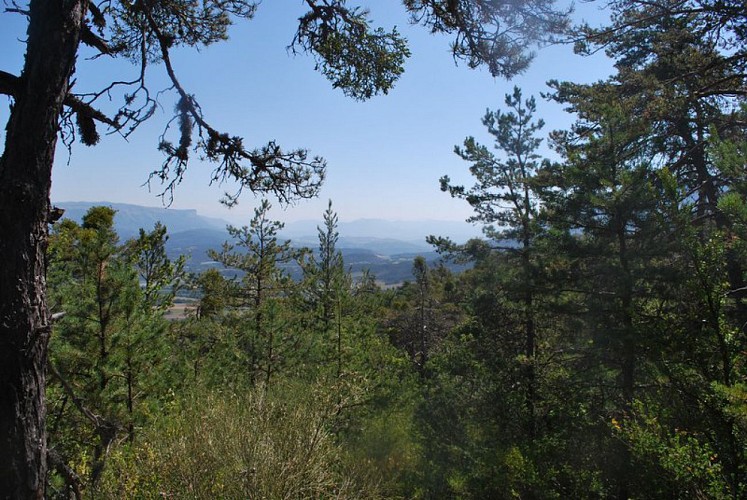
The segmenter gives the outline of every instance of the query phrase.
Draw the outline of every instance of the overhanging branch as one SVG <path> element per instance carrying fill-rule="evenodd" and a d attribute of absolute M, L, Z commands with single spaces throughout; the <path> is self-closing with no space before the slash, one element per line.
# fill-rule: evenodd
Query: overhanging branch
<path fill-rule="evenodd" d="M 74 95 L 70 94 L 64 99 L 64 105 L 75 113 L 105 124 L 115 129 L 119 129 L 120 125 L 117 121 L 107 116 L 102 112 Z M 0 70 L 0 94 L 8 95 L 17 99 L 22 91 L 22 79 L 10 73 Z"/>
<path fill-rule="evenodd" d="M 213 172 L 211 182 L 221 183 L 228 179 L 234 179 L 240 186 L 235 194 L 226 193 L 224 201 L 229 206 L 235 204 L 243 189 L 248 189 L 252 192 L 273 192 L 282 203 L 289 203 L 300 198 L 310 198 L 317 194 L 324 176 L 326 163 L 320 157 L 308 158 L 308 152 L 302 149 L 284 151 L 273 141 L 259 149 L 249 150 L 243 145 L 243 138 L 219 132 L 206 121 L 195 98 L 186 92 L 177 77 L 170 58 L 170 39 L 161 30 L 150 9 L 143 10 L 149 28 L 159 44 L 160 56 L 173 87 L 180 97 L 176 115 L 172 121 L 179 121 L 179 143 L 175 146 L 162 135 L 159 149 L 167 155 L 161 169 L 152 172 L 149 179 L 159 179 L 167 185 L 162 195 L 173 195 L 173 190 L 181 181 L 187 168 L 192 131 L 195 127 L 200 139 L 194 148 L 202 153 L 203 158 L 218 165 Z"/>
<path fill-rule="evenodd" d="M 8 95 L 15 97 L 19 91 L 20 83 L 20 78 L 16 77 L 16 76 L 1 70 L 0 71 L 0 94 Z"/>

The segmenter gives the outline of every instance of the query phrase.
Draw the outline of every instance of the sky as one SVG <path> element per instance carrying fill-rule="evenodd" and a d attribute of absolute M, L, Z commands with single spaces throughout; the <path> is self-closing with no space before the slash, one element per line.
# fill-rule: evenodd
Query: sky
<path fill-rule="evenodd" d="M 405 73 L 388 95 L 380 95 L 362 103 L 346 97 L 315 70 L 311 56 L 290 54 L 286 48 L 293 38 L 298 17 L 304 13 L 301 0 L 264 0 L 252 20 L 240 22 L 229 30 L 229 40 L 200 50 L 179 49 L 172 56 L 176 72 L 186 90 L 196 96 L 208 121 L 219 130 L 244 137 L 247 145 L 260 146 L 273 139 L 286 149 L 302 147 L 328 160 L 326 181 L 317 199 L 302 200 L 286 208 L 274 202 L 273 218 L 285 221 L 320 219 L 329 198 L 342 221 L 369 218 L 396 220 L 465 220 L 472 212 L 465 201 L 452 199 L 439 189 L 439 177 L 449 175 L 454 182 L 472 185 L 467 164 L 452 152 L 470 134 L 486 145 L 493 143 L 480 121 L 487 108 L 500 110 L 504 95 L 517 85 L 538 99 L 538 115 L 546 121 L 544 132 L 568 127 L 574 119 L 555 104 L 539 98 L 549 79 L 589 82 L 604 78 L 612 72 L 612 63 L 601 54 L 591 58 L 574 55 L 570 45 L 557 45 L 540 49 L 529 70 L 511 81 L 493 78 L 485 69 L 472 70 L 450 57 L 448 36 L 433 36 L 424 27 L 411 25 L 399 0 L 349 2 L 369 8 L 375 25 L 388 29 L 395 25 L 408 40 L 412 54 L 405 65 Z M 161 95 L 159 112 L 126 140 L 118 135 L 104 135 L 99 145 L 91 148 L 76 143 L 70 155 L 60 144 L 53 171 L 52 201 L 105 201 L 160 206 L 161 185 L 143 186 L 149 175 L 164 159 L 157 149 L 158 139 L 171 113 L 174 101 L 172 95 Z M 209 186 L 211 166 L 194 159 L 183 183 L 177 188 L 171 208 L 196 208 L 200 214 L 225 219 L 234 224 L 247 224 L 259 200 L 247 192 L 236 207 L 229 210 L 217 201 L 230 186 Z M 75 91 L 94 90 L 113 80 L 131 79 L 138 71 L 126 60 L 80 57 L 76 69 Z M 18 74 L 23 62 L 25 19 L 18 14 L 0 14 L 0 70 Z M 596 4 L 577 3 L 575 17 L 598 25 L 606 17 Z M 152 91 L 169 86 L 162 66 L 152 66 L 147 77 Z M 7 122 L 9 99 L 0 95 L 0 122 Z"/>

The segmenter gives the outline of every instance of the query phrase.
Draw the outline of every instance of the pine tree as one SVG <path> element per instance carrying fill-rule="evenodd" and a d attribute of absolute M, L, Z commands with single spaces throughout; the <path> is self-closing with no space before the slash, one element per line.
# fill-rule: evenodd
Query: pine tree
<path fill-rule="evenodd" d="M 521 303 L 524 331 L 525 399 L 527 431 L 531 437 L 535 432 L 536 372 L 537 341 L 535 301 L 536 290 L 536 256 L 535 241 L 541 232 L 541 226 L 537 219 L 540 208 L 535 179 L 540 165 L 538 150 L 543 140 L 536 136 L 545 124 L 541 119 L 535 121 L 536 105 L 534 97 L 523 99 L 521 90 L 516 86 L 512 93 L 505 96 L 506 111 L 487 111 L 482 121 L 495 140 L 495 148 L 499 153 L 499 157 L 472 137 L 465 139 L 463 147 L 455 147 L 455 153 L 471 164 L 470 171 L 477 183 L 471 188 L 451 185 L 448 176 L 441 178 L 441 188 L 452 196 L 466 200 L 477 213 L 467 221 L 484 224 L 483 232 L 506 256 L 516 256 L 521 273 L 505 285 L 514 292 Z"/>
<path fill-rule="evenodd" d="M 733 223 L 726 208 L 737 177 L 711 145 L 722 137 L 738 144 L 745 132 L 743 116 L 737 105 L 744 94 L 744 8 L 733 2 L 654 1 L 612 2 L 612 23 L 599 29 L 584 27 L 579 31 L 580 51 L 591 52 L 602 48 L 616 60 L 617 73 L 607 81 L 593 85 L 553 84 L 560 101 L 570 105 L 584 121 L 606 108 L 616 108 L 624 116 L 630 140 L 616 140 L 620 147 L 627 143 L 632 154 L 649 159 L 648 184 L 655 189 L 657 201 L 647 216 L 649 228 L 629 234 L 634 303 L 633 323 L 640 332 L 651 331 L 653 335 L 640 336 L 636 367 L 639 376 L 650 375 L 655 383 L 645 380 L 648 391 L 634 391 L 638 406 L 627 425 L 646 436 L 665 435 L 660 447 L 673 451 L 660 454 L 641 444 L 641 434 L 635 434 L 637 460 L 653 462 L 668 480 L 660 483 L 663 492 L 707 491 L 712 481 L 682 480 L 664 456 L 675 453 L 682 434 L 709 436 L 690 440 L 695 449 L 713 449 L 711 465 L 723 469 L 722 493 L 740 497 L 745 465 L 736 424 L 722 395 L 714 393 L 714 386 L 728 386 L 736 381 L 732 355 L 746 345 L 742 326 L 747 319 L 742 291 L 729 294 L 726 290 L 744 290 L 745 274 Z M 634 246 L 637 238 L 655 240 L 657 247 L 648 254 Z M 643 182 L 632 180 L 626 193 L 633 195 Z M 583 136 L 597 133 L 594 127 L 576 130 Z M 640 255 L 649 255 L 650 262 L 633 264 Z M 643 432 L 639 422 L 652 424 Z M 697 463 L 681 466 L 698 470 Z"/>
<path fill-rule="evenodd" d="M 251 310 L 254 329 L 246 343 L 251 378 L 255 381 L 255 371 L 263 372 L 264 382 L 268 385 L 280 359 L 278 340 L 276 334 L 277 324 L 272 324 L 277 315 L 278 300 L 284 292 L 291 287 L 291 281 L 282 266 L 290 262 L 298 256 L 298 252 L 292 249 L 290 241 L 278 242 L 278 232 L 285 226 L 282 222 L 269 220 L 270 202 L 264 199 L 255 210 L 249 225 L 238 228 L 228 225 L 228 231 L 236 243 L 225 242 L 220 252 L 210 250 L 209 255 L 227 268 L 242 271 L 241 281 L 235 292 L 238 306 L 248 306 Z"/>
<path fill-rule="evenodd" d="M 346 292 L 350 285 L 345 274 L 342 254 L 336 247 L 339 237 L 338 228 L 338 216 L 332 209 L 332 201 L 329 200 L 328 206 L 323 215 L 323 226 L 317 226 L 319 244 L 316 253 L 311 253 L 308 260 L 303 267 L 304 278 L 308 292 L 308 304 L 315 313 L 322 332 L 328 332 L 336 315 L 337 304 L 340 294 Z"/>
<path fill-rule="evenodd" d="M 166 353 L 163 289 L 178 278 L 168 260 L 162 254 L 160 278 L 144 289 L 139 287 L 136 263 L 146 258 L 135 242 L 120 246 L 113 228 L 114 210 L 107 207 L 93 207 L 84 216 L 82 225 L 66 219 L 55 227 L 50 246 L 50 289 L 53 307 L 62 317 L 55 326 L 50 347 L 50 371 L 56 376 L 49 389 L 49 409 L 52 425 L 51 442 L 58 457 L 57 469 L 79 467 L 78 474 L 92 484 L 100 478 L 111 444 L 124 435 L 130 441 L 135 440 L 136 428 L 144 423 L 149 404 L 158 400 L 164 388 L 159 386 L 161 362 Z M 166 238 L 165 231 L 158 228 L 152 233 L 142 232 L 142 236 L 156 246 L 162 245 Z"/>
<path fill-rule="evenodd" d="M 163 310 L 171 306 L 174 298 L 185 277 L 184 267 L 187 258 L 181 255 L 174 263 L 167 257 L 166 246 L 169 237 L 165 226 L 158 222 L 150 233 L 141 228 L 138 237 L 128 242 L 127 254 L 133 262 L 143 289 L 144 303 L 149 307 Z"/>

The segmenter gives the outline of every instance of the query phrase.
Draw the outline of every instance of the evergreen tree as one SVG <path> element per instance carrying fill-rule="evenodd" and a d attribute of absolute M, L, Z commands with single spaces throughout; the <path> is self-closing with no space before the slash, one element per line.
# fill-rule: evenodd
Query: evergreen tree
<path fill-rule="evenodd" d="M 317 226 L 319 243 L 316 253 L 311 253 L 308 260 L 303 267 L 304 280 L 308 293 L 307 303 L 315 313 L 322 332 L 328 332 L 336 315 L 338 299 L 341 293 L 346 292 L 350 285 L 345 274 L 342 254 L 336 247 L 339 237 L 337 229 L 338 223 L 338 216 L 332 209 L 332 201 L 329 200 L 328 206 L 323 215 L 323 227 Z"/>
<path fill-rule="evenodd" d="M 167 228 L 158 221 L 150 233 L 140 228 L 138 238 L 128 242 L 128 254 L 138 272 L 138 276 L 141 283 L 144 297 L 144 302 L 147 306 L 159 309 L 165 309 L 172 305 L 173 300 L 185 276 L 184 266 L 187 258 L 181 255 L 174 263 L 168 257 L 166 251 L 166 244 L 168 240 Z"/>
<path fill-rule="evenodd" d="M 504 284 L 514 292 L 521 303 L 524 327 L 524 382 L 527 431 L 531 437 L 535 431 L 536 368 L 537 342 L 535 300 L 536 290 L 536 256 L 535 241 L 541 232 L 541 226 L 538 221 L 539 203 L 534 179 L 540 166 L 540 157 L 537 151 L 543 140 L 536 136 L 545 124 L 541 119 L 535 121 L 536 103 L 533 97 L 524 100 L 520 89 L 515 87 L 512 94 L 505 95 L 505 105 L 508 111 L 487 111 L 482 121 L 495 140 L 495 149 L 501 153 L 499 157 L 471 137 L 466 138 L 463 147 L 455 147 L 455 153 L 471 164 L 470 171 L 477 183 L 469 189 L 451 184 L 447 175 L 441 179 L 442 190 L 447 191 L 454 197 L 465 199 L 477 213 L 467 221 L 484 224 L 483 233 L 508 255 L 516 255 L 520 272 Z"/>
<path fill-rule="evenodd" d="M 599 373 L 603 378 L 597 381 L 600 394 L 609 393 L 607 388 L 610 383 L 620 391 L 598 399 L 602 405 L 594 409 L 602 417 L 620 419 L 630 414 L 643 371 L 642 355 L 646 341 L 645 300 L 644 290 L 657 286 L 657 271 L 653 264 L 658 263 L 668 248 L 667 241 L 660 238 L 662 228 L 658 226 L 656 180 L 648 153 L 639 140 L 643 132 L 631 124 L 630 113 L 611 92 L 602 86 L 596 99 L 578 108 L 582 118 L 569 133 L 555 134 L 556 145 L 567 161 L 554 168 L 553 188 L 547 192 L 549 217 L 555 226 L 569 231 L 566 247 L 574 274 L 575 289 L 582 293 L 579 297 L 588 312 L 585 319 L 594 348 L 589 354 L 609 369 L 609 374 Z M 611 487 L 619 498 L 627 497 L 632 477 L 626 446 L 615 446 L 608 472 L 616 476 Z"/>
<path fill-rule="evenodd" d="M 121 247 L 113 228 L 114 210 L 107 207 L 93 207 L 84 216 L 82 226 L 66 219 L 55 227 L 50 248 L 50 289 L 54 307 L 62 317 L 55 326 L 50 347 L 50 369 L 56 378 L 49 389 L 49 409 L 52 427 L 50 440 L 60 461 L 55 465 L 63 471 L 68 466 L 91 483 L 98 481 L 112 443 L 124 434 L 132 442 L 138 426 L 143 425 L 150 410 L 148 406 L 157 402 L 164 392 L 161 359 L 166 356 L 163 288 L 178 278 L 168 259 L 161 255 L 158 283 L 151 281 L 149 288 L 140 289 L 135 262 L 147 261 L 148 248 L 138 246 L 135 241 Z M 158 248 L 166 239 L 165 231 L 157 226 L 153 233 L 142 232 L 141 236 Z"/>
<path fill-rule="evenodd" d="M 588 126 L 602 109 L 615 109 L 623 116 L 629 139 L 615 140 L 621 148 L 628 143 L 631 157 L 647 158 L 649 173 L 645 175 L 657 199 L 646 216 L 647 231 L 636 222 L 629 227 L 638 231 L 629 235 L 628 254 L 635 258 L 645 254 L 649 260 L 635 265 L 635 259 L 628 261 L 632 279 L 633 329 L 639 331 L 638 355 L 630 355 L 637 374 L 649 391 L 634 390 L 634 398 L 627 398 L 631 416 L 620 426 L 634 444 L 627 446 L 644 465 L 638 468 L 637 475 L 654 466 L 659 472 L 650 482 L 660 486 L 662 494 L 686 495 L 696 491 L 740 497 L 744 474 L 744 458 L 736 423 L 722 392 L 718 395 L 713 387 L 727 387 L 736 381 L 732 355 L 744 346 L 745 309 L 742 292 L 729 293 L 725 290 L 743 290 L 745 275 L 737 236 L 728 210 L 737 178 L 713 145 L 725 137 L 730 144 L 738 144 L 744 135 L 744 122 L 738 105 L 744 94 L 744 9 L 732 2 L 657 1 L 651 2 L 612 2 L 612 24 L 599 29 L 581 28 L 579 49 L 587 53 L 602 48 L 616 60 L 617 73 L 607 81 L 593 85 L 555 84 L 556 98 L 570 106 Z M 710 473 L 686 478 L 677 470 L 704 470 L 697 456 L 710 456 L 705 462 Z M 666 457 L 688 448 L 693 459 L 670 462 Z M 578 137 L 600 134 L 599 127 L 577 128 Z M 625 193 L 630 198 L 645 181 L 632 179 Z M 649 238 L 650 254 L 634 243 Z M 592 199 L 582 203 L 594 207 Z"/>
<path fill-rule="evenodd" d="M 437 351 L 444 338 L 459 320 L 460 315 L 459 302 L 461 298 L 455 288 L 454 277 L 448 269 L 441 264 L 430 268 L 423 256 L 417 256 L 413 261 L 412 271 L 414 282 L 405 282 L 395 294 L 389 306 L 391 312 L 384 325 L 393 344 L 407 352 L 412 364 L 422 379 L 428 376 L 428 361 L 433 353 Z"/>
<path fill-rule="evenodd" d="M 250 225 L 239 228 L 228 226 L 228 233 L 237 241 L 233 244 L 226 242 L 220 252 L 210 250 L 209 255 L 227 268 L 243 272 L 240 284 L 235 291 L 236 306 L 250 308 L 253 321 L 253 330 L 244 342 L 249 365 L 248 370 L 253 381 L 257 372 L 262 372 L 265 384 L 269 384 L 273 373 L 279 369 L 278 365 L 282 355 L 279 353 L 281 340 L 290 341 L 290 339 L 277 337 L 278 323 L 273 321 L 278 317 L 278 303 L 284 292 L 291 288 L 291 281 L 283 267 L 299 255 L 291 248 L 290 241 L 278 242 L 278 231 L 284 227 L 283 223 L 269 219 L 270 203 L 264 199 L 255 210 Z"/>
<path fill-rule="evenodd" d="M 197 319 L 209 318 L 219 314 L 223 310 L 230 305 L 231 284 L 223 276 L 219 270 L 212 268 L 201 273 L 195 277 L 195 283 L 200 291 L 201 295 L 196 313 Z"/>

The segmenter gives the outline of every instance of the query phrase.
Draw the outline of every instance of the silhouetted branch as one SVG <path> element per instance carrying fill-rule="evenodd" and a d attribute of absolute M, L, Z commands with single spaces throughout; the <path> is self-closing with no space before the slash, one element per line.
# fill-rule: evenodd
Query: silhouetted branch
<path fill-rule="evenodd" d="M 159 148 L 167 156 L 160 169 L 150 173 L 149 181 L 155 178 L 167 185 L 161 195 L 172 197 L 174 188 L 180 183 L 187 169 L 192 132 L 195 125 L 200 139 L 195 148 L 204 158 L 218 165 L 213 171 L 211 181 L 222 183 L 231 178 L 240 184 L 236 194 L 227 194 L 224 202 L 229 205 L 235 204 L 244 188 L 254 192 L 272 192 L 282 203 L 288 203 L 298 198 L 310 198 L 317 194 L 323 180 L 326 163 L 320 156 L 309 159 L 307 150 L 301 149 L 284 151 L 273 141 L 258 149 L 249 150 L 244 147 L 242 138 L 219 132 L 206 121 L 195 98 L 187 93 L 177 77 L 170 58 L 170 39 L 162 33 L 150 10 L 144 8 L 145 17 L 160 46 L 160 55 L 174 88 L 180 96 L 174 119 L 179 122 L 179 142 L 176 146 L 162 135 Z"/>

